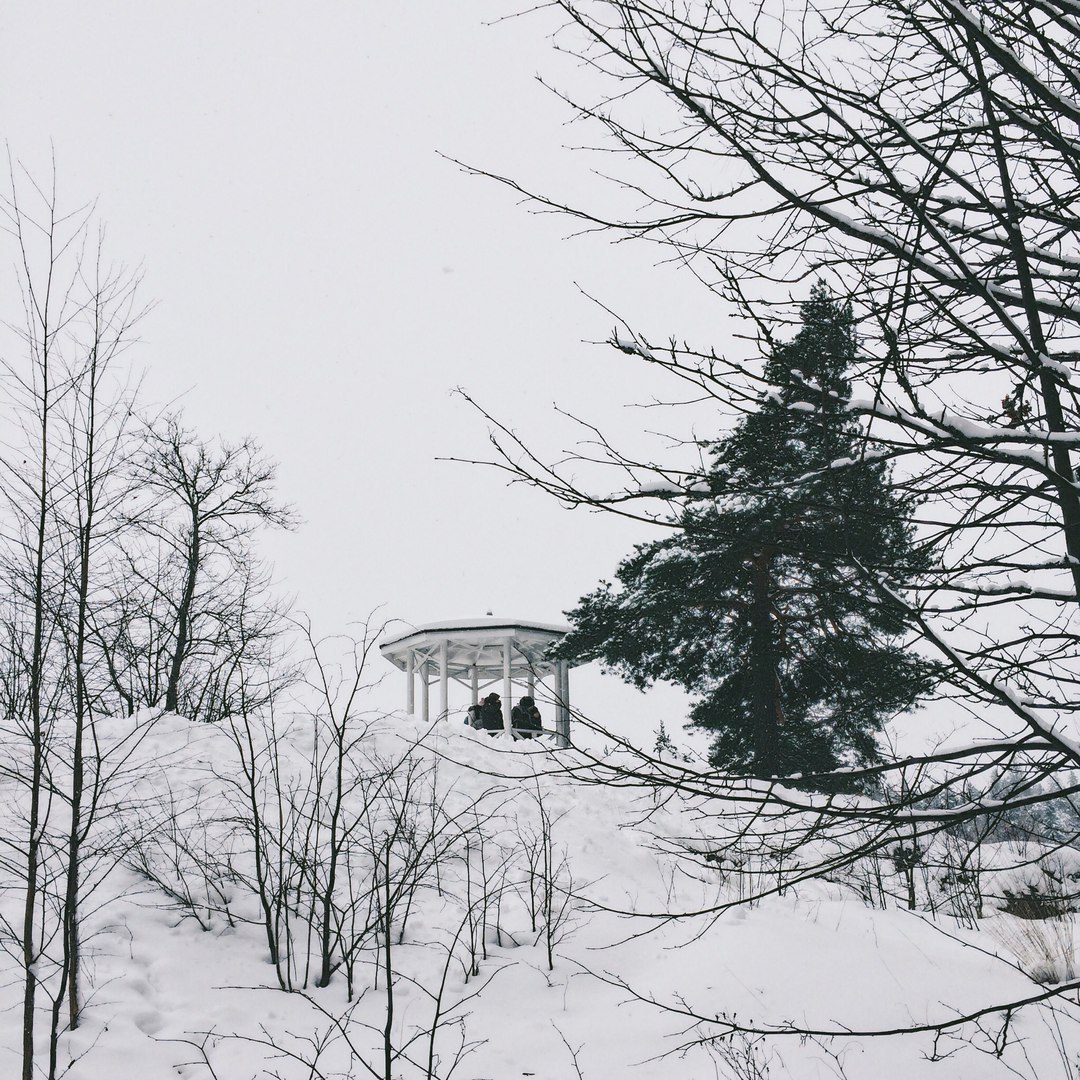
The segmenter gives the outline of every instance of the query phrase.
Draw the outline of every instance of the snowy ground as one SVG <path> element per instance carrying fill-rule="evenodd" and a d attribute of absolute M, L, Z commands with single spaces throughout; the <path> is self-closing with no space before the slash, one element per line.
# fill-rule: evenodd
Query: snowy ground
<path fill-rule="evenodd" d="M 902 910 L 872 910 L 843 886 L 814 883 L 723 914 L 664 921 L 619 913 L 692 912 L 730 894 L 731 882 L 683 869 L 655 838 L 707 832 L 707 821 L 672 802 L 654 811 L 649 795 L 572 781 L 545 746 L 502 743 L 452 722 L 427 735 L 408 720 L 376 724 L 363 739 L 365 762 L 394 762 L 398 779 L 415 769 L 410 837 L 440 817 L 441 855 L 415 876 L 412 899 L 393 908 L 391 962 L 392 1016 L 387 1024 L 386 953 L 370 933 L 357 952 L 352 1002 L 341 968 L 323 989 L 296 959 L 297 993 L 281 992 L 254 893 L 237 746 L 226 731 L 169 717 L 158 720 L 124 768 L 131 780 L 102 827 L 103 835 L 128 837 L 131 847 L 99 883 L 87 908 L 85 943 L 89 989 L 82 1027 L 61 1039 L 62 1064 L 71 1080 L 246 1080 L 257 1077 L 384 1076 L 388 1044 L 392 1077 L 512 1078 L 773 1078 L 875 1080 L 1074 1076 L 1080 1028 L 1064 1015 L 1033 1007 L 1012 1018 L 1003 1056 L 992 1054 L 1002 1020 L 993 1016 L 934 1041 L 933 1036 L 734 1039 L 710 1046 L 696 1041 L 716 1029 L 696 1019 L 731 1016 L 752 1026 L 798 1025 L 835 1033 L 926 1024 L 1043 989 L 1015 967 L 996 934 Z M 543 832 L 544 817 L 550 824 L 554 967 L 549 970 L 544 928 L 531 929 L 527 849 Z M 3 955 L 0 1076 L 17 1076 L 21 986 L 15 957 Z M 280 743 L 282 775 L 303 781 L 312 734 L 298 729 Z M 385 836 L 387 818 L 367 800 L 368 836 Z M 357 889 L 369 882 L 373 864 L 354 856 Z M 119 721 L 104 732 L 106 743 L 122 736 Z"/>

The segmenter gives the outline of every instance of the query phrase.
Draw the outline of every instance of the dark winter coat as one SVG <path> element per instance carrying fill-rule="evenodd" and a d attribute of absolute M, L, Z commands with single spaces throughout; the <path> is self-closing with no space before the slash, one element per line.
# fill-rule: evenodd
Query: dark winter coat
<path fill-rule="evenodd" d="M 481 726 L 487 730 L 500 730 L 504 727 L 502 708 L 499 702 L 485 701 L 480 705 L 481 713 Z"/>
<path fill-rule="evenodd" d="M 539 710 L 534 705 L 524 706 L 520 704 L 515 706 L 512 711 L 512 726 L 516 729 L 522 729 L 532 731 L 540 730 L 542 726 Z"/>

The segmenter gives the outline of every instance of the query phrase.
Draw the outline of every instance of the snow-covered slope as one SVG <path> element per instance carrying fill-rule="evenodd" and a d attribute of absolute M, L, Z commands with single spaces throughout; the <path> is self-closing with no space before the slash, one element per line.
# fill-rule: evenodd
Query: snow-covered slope
<path fill-rule="evenodd" d="M 708 816 L 644 792 L 575 781 L 546 746 L 502 743 L 453 723 L 426 732 L 403 719 L 372 724 L 353 747 L 347 795 L 334 822 L 333 747 L 303 722 L 257 746 L 220 729 L 165 716 L 155 723 L 126 761 L 115 805 L 100 825 L 103 849 L 114 852 L 84 909 L 87 997 L 82 1026 L 61 1038 L 61 1064 L 73 1080 L 226 1080 L 332 1076 L 511 1078 L 830 1077 L 867 1078 L 1068 1077 L 1079 1028 L 1065 1015 L 1032 1008 L 1010 1018 L 1003 1056 L 993 1054 L 1003 1021 L 995 1015 L 945 1036 L 773 1038 L 742 1035 L 701 1043 L 725 1016 L 754 1028 L 790 1024 L 831 1033 L 927 1025 L 1042 989 L 1004 959 L 993 935 L 901 910 L 872 910 L 844 886 L 812 882 L 749 906 L 665 921 L 629 913 L 694 912 L 731 897 L 732 881 L 700 864 L 688 870 L 671 852 L 670 837 L 707 834 Z M 333 887 L 335 959 L 329 986 L 317 987 L 321 909 L 311 910 L 312 883 L 327 882 L 326 842 L 333 835 L 343 844 Z M 11 947 L 3 957 L 0 1077 L 18 1075 L 20 973 Z M 264 860 L 292 868 L 278 965 L 272 962 L 258 882 L 269 897 L 276 869 L 253 860 L 256 834 Z M 254 801 L 244 764 L 262 768 L 263 784 Z M 102 734 L 106 745 L 123 737 L 126 722 L 115 721 Z M 316 749 L 324 769 L 310 768 Z"/>

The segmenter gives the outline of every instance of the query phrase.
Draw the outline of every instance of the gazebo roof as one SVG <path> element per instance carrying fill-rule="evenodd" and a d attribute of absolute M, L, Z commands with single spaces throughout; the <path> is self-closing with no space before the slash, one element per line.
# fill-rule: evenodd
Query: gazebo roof
<path fill-rule="evenodd" d="M 481 678 L 496 678 L 504 675 L 505 644 L 510 643 L 511 678 L 522 679 L 531 674 L 541 679 L 554 672 L 556 662 L 548 657 L 549 650 L 569 632 L 569 626 L 487 616 L 482 619 L 445 621 L 423 625 L 381 644 L 380 650 L 386 659 L 402 670 L 406 670 L 410 653 L 415 665 L 430 663 L 438 665 L 442 648 L 446 643 L 448 676 L 459 681 L 469 681 L 474 667 Z"/>

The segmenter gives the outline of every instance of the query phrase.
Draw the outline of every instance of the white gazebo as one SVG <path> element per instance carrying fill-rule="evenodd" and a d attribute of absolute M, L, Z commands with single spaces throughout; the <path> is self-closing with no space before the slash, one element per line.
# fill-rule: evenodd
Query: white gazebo
<path fill-rule="evenodd" d="M 537 697 L 537 687 L 548 683 L 538 704 L 554 706 L 554 729 L 546 722 L 543 728 L 554 733 L 559 745 L 569 745 L 569 662 L 549 656 L 552 648 L 570 631 L 567 626 L 490 617 L 467 621 L 449 621 L 420 626 L 379 646 L 384 657 L 406 674 L 406 712 L 417 715 L 416 684 L 419 679 L 420 695 L 419 717 L 427 723 L 431 718 L 431 686 L 438 685 L 438 717 L 445 718 L 450 714 L 449 685 L 453 681 L 469 688 L 471 705 L 479 703 L 481 690 L 494 684 L 502 696 L 504 730 L 511 733 L 511 716 L 515 687 L 520 690 L 519 696 Z"/>

